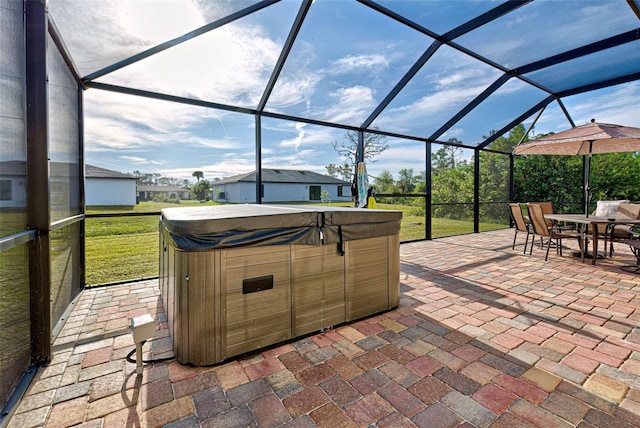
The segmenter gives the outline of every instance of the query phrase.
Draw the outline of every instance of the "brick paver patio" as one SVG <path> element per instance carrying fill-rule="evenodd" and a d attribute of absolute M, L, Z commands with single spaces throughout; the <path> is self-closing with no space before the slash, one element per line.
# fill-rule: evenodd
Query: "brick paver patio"
<path fill-rule="evenodd" d="M 640 275 L 626 272 L 617 266 L 635 261 L 621 244 L 614 259 L 599 260 L 596 266 L 553 252 L 545 264 L 543 251 L 534 249 L 533 255 L 523 255 L 521 246 L 511 250 L 512 230 L 505 230 L 401 245 L 401 304 L 395 310 L 212 367 L 189 367 L 174 361 L 146 364 L 142 377 L 135 374 L 135 366 L 124 359 L 134 347 L 127 320 L 147 312 L 157 318 L 156 338 L 145 345 L 147 359 L 171 356 L 171 344 L 156 280 L 85 290 L 55 342 L 53 363 L 40 371 L 10 421 L 9 427 L 57 427 L 79 425 L 87 427 L 274 427 L 278 426 L 367 427 L 640 427 Z"/>

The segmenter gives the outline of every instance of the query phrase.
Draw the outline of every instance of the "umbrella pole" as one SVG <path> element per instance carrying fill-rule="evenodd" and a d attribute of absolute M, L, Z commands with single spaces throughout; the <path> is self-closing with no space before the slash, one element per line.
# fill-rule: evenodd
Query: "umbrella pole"
<path fill-rule="evenodd" d="M 585 216 L 589 218 L 590 192 L 590 178 L 591 170 L 592 152 L 593 140 L 589 140 L 589 146 L 588 153 L 583 159 L 583 167 L 584 175 L 583 179 L 584 187 L 584 208 Z"/>
<path fill-rule="evenodd" d="M 584 193 L 584 212 L 587 218 L 589 216 L 590 194 L 590 180 L 591 158 L 591 154 L 585 156 L 583 165 L 584 175 L 583 179 Z"/>
<path fill-rule="evenodd" d="M 590 184 L 591 156 L 591 149 L 592 143 L 590 140 L 589 154 L 583 156 L 583 175 L 584 197 L 584 211 L 587 218 L 589 217 Z M 598 257 L 597 250 L 596 248 L 596 254 L 591 254 L 588 250 L 588 245 L 589 239 L 586 234 L 583 243 L 584 247 L 582 252 L 573 252 L 571 256 L 577 257 L 581 256 L 585 258 L 589 258 Z M 598 233 L 594 229 L 593 233 Z"/>

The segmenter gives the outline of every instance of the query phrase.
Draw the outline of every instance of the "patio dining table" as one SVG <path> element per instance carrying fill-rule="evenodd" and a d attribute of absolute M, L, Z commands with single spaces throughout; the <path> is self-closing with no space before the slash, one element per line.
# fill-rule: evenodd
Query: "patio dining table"
<path fill-rule="evenodd" d="M 585 245 L 589 232 L 589 227 L 592 232 L 597 230 L 599 225 L 603 224 L 610 226 L 621 224 L 626 225 L 640 225 L 640 219 L 611 218 L 596 216 L 587 216 L 584 214 L 545 214 L 545 218 L 548 219 L 560 222 L 575 223 L 585 240 Z M 593 250 L 592 257 L 592 264 L 595 265 L 598 253 L 597 251 L 598 245 L 598 233 L 592 233 Z M 586 246 L 582 246 L 584 247 L 586 252 Z"/>

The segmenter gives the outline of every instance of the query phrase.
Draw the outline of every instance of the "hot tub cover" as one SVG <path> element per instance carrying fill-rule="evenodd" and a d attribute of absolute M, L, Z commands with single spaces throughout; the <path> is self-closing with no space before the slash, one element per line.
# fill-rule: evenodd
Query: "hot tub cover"
<path fill-rule="evenodd" d="M 167 208 L 162 210 L 160 221 L 160 232 L 168 235 L 172 244 L 177 248 L 189 251 L 200 251 L 217 248 L 224 248 L 271 245 L 324 245 L 352 240 L 399 233 L 402 213 L 398 211 L 303 205 L 278 205 L 245 204 L 196 207 Z"/>

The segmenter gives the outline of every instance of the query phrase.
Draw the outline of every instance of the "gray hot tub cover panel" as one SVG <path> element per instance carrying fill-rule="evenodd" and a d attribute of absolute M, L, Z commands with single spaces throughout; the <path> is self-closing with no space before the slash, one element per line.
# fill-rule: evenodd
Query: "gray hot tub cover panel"
<path fill-rule="evenodd" d="M 402 213 L 398 211 L 376 210 L 314 206 L 269 205 L 245 204 L 163 209 L 160 221 L 161 232 L 167 234 L 175 247 L 188 251 L 203 251 L 211 249 L 272 245 L 324 245 L 358 239 L 399 233 Z"/>

